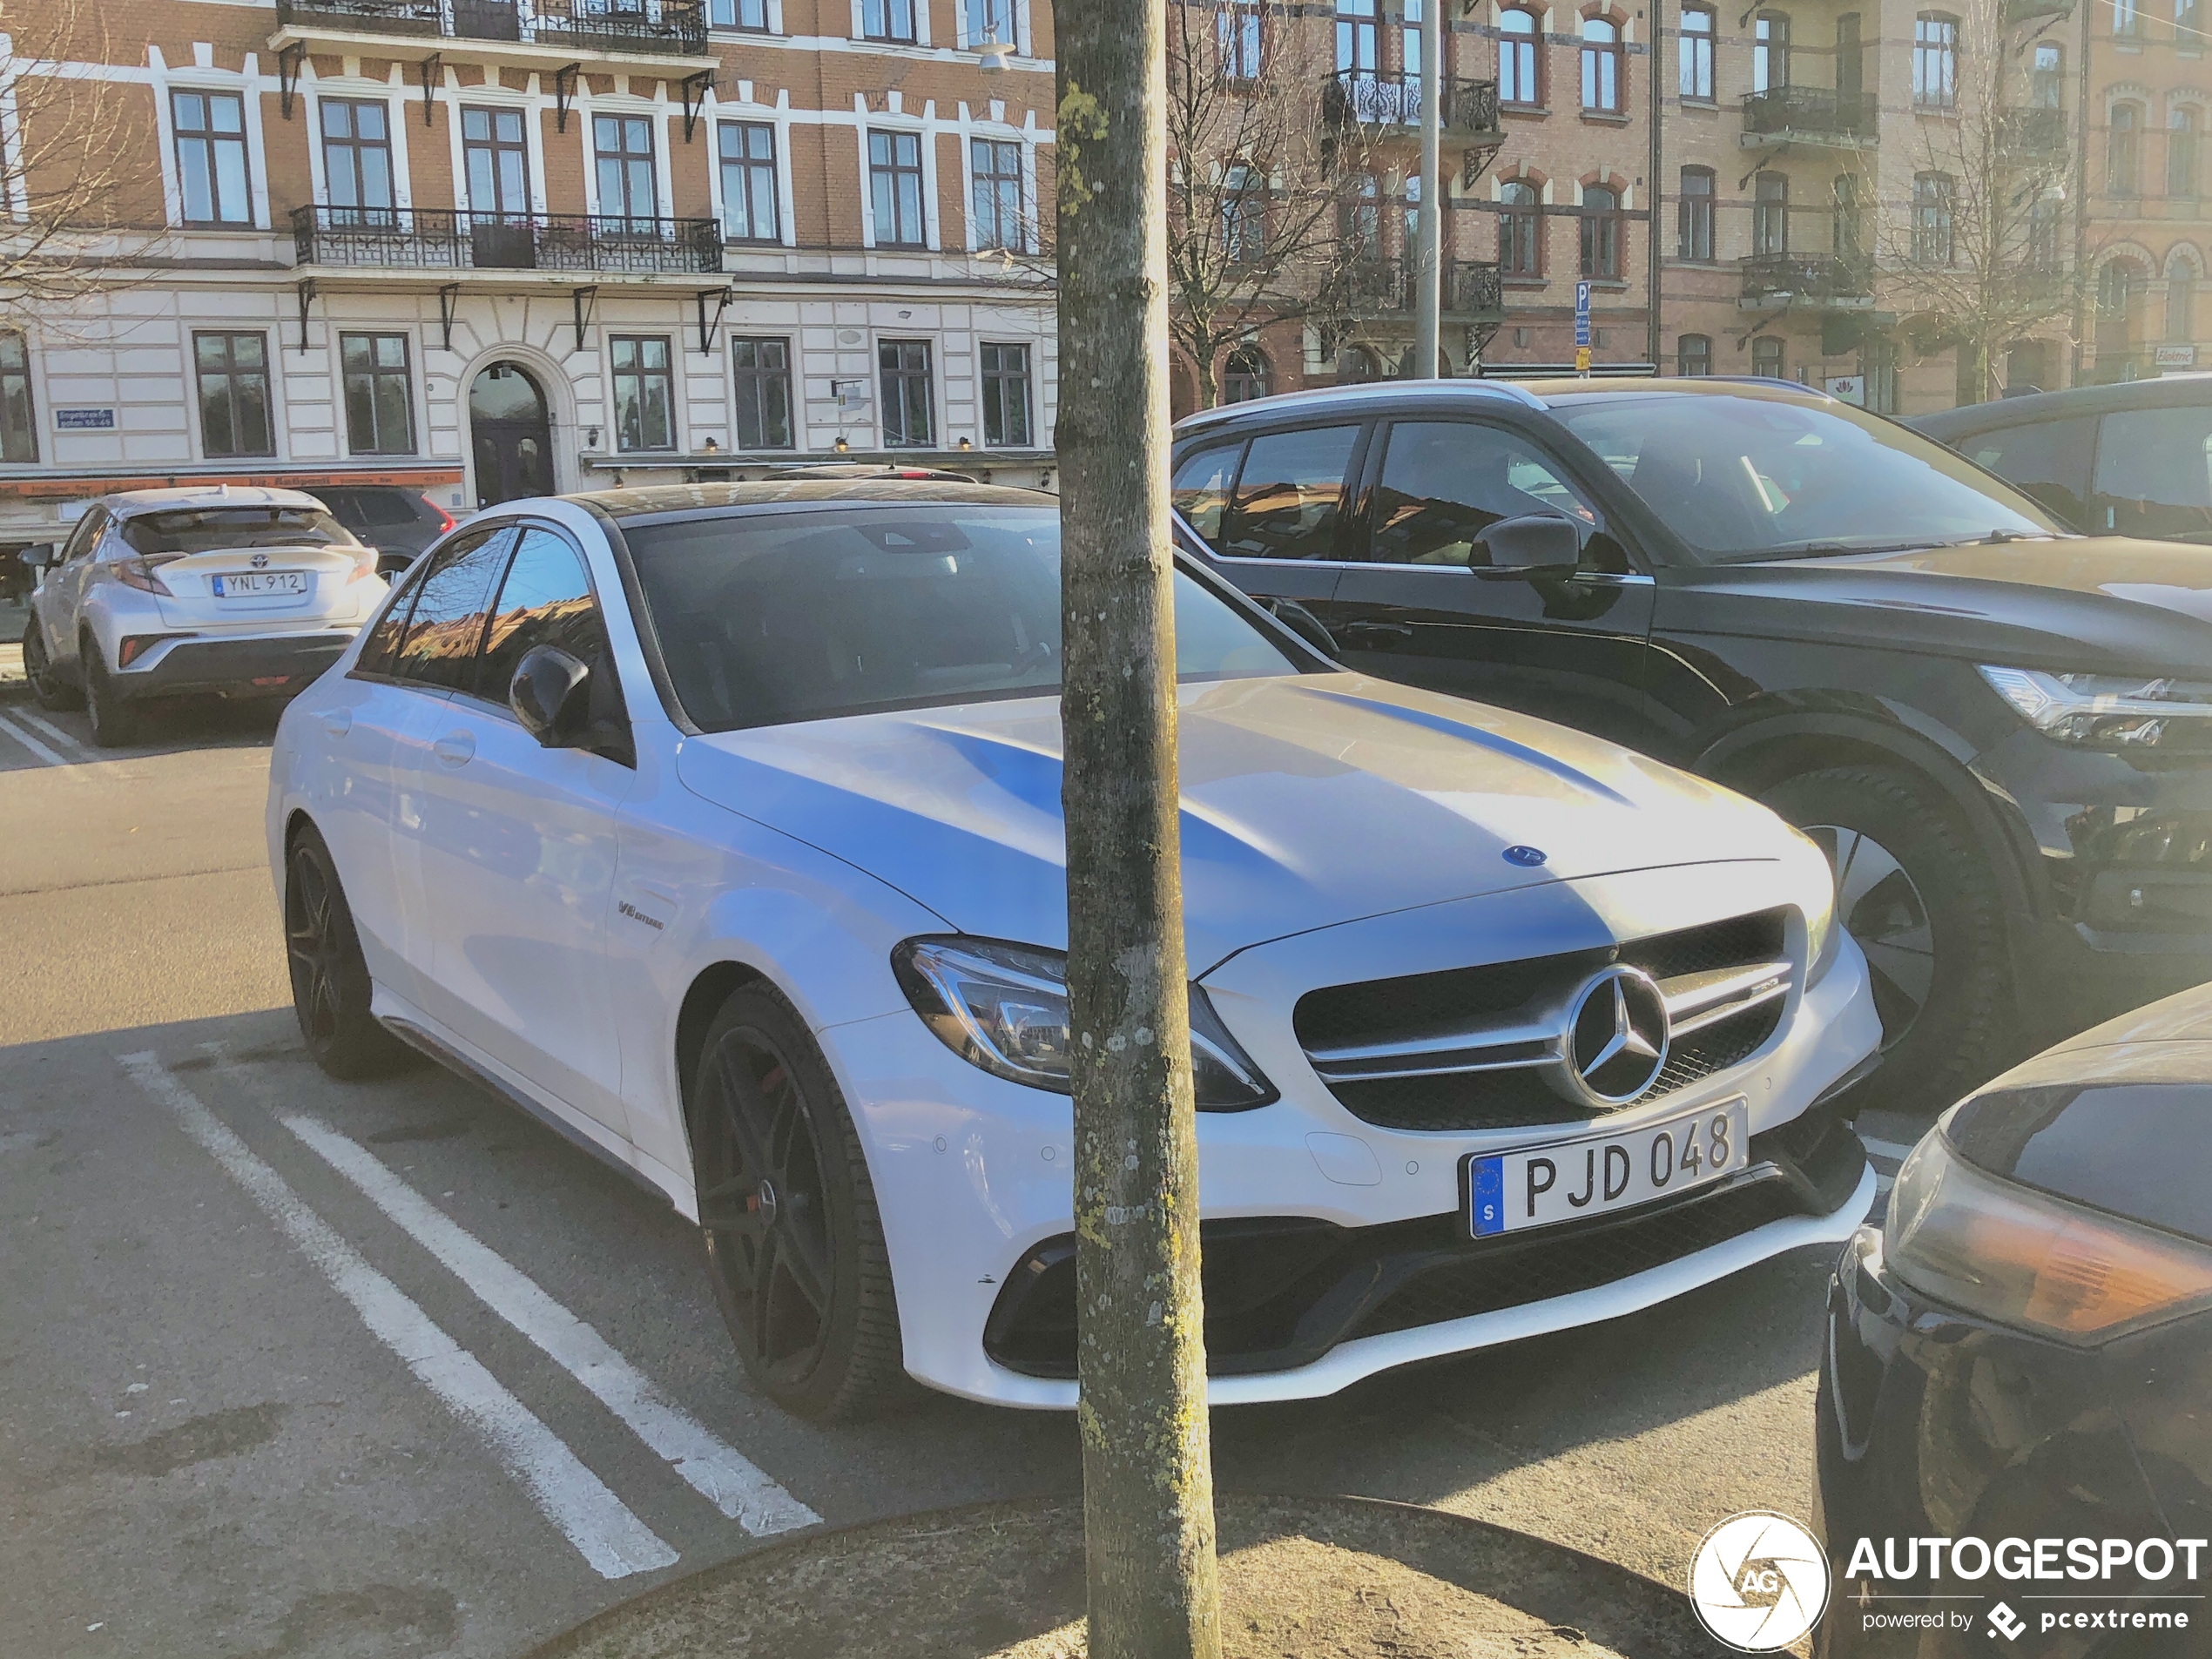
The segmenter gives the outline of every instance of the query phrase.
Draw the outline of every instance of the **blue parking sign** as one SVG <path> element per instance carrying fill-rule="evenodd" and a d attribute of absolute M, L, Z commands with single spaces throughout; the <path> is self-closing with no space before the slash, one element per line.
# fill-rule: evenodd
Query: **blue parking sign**
<path fill-rule="evenodd" d="M 1578 280 L 1575 285 L 1575 342 L 1577 347 L 1587 347 L 1591 344 L 1590 317 L 1591 284 L 1587 280 Z"/>

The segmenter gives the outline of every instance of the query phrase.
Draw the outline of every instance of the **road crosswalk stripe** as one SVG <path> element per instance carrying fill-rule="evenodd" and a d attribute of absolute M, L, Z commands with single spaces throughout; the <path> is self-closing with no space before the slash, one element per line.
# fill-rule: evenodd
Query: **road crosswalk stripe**
<path fill-rule="evenodd" d="M 4 732 L 17 742 L 49 766 L 63 767 L 71 764 L 65 757 L 47 745 L 4 713 L 0 713 L 0 732 Z"/>
<path fill-rule="evenodd" d="M 643 1523 L 550 1429 L 398 1287 L 375 1270 L 149 1051 L 120 1056 L 122 1066 L 147 1094 L 172 1114 L 185 1132 L 230 1175 L 354 1309 L 364 1323 L 452 1413 L 482 1433 L 493 1456 L 602 1577 L 616 1579 L 672 1565 L 678 1554 Z"/>
<path fill-rule="evenodd" d="M 361 1145 L 310 1115 L 280 1111 L 279 1120 L 473 1291 L 493 1311 L 570 1372 L 725 1515 L 758 1536 L 819 1524 L 820 1517 L 678 1404 L 584 1322 L 528 1277 L 431 1204 Z"/>
<path fill-rule="evenodd" d="M 90 759 L 91 752 L 87 745 L 57 725 L 37 714 L 25 709 L 15 711 L 12 718 L 30 725 L 69 751 Z"/>

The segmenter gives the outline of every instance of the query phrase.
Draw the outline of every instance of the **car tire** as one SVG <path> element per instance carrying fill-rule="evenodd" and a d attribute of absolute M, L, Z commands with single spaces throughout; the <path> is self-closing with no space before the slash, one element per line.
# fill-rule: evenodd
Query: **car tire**
<path fill-rule="evenodd" d="M 93 741 L 100 747 L 128 746 L 140 740 L 144 725 L 144 713 L 118 695 L 97 642 L 88 634 L 80 640 L 80 655 L 85 690 L 85 699 Z"/>
<path fill-rule="evenodd" d="M 1813 838 L 1838 868 L 1838 919 L 1865 952 L 1884 1029 L 1882 1065 L 1854 1089 L 1848 1104 L 1925 1114 L 1939 1110 L 2002 1068 L 2008 1038 L 2009 981 L 2001 901 L 1985 854 L 1954 821 L 1934 790 L 1901 772 L 1878 767 L 1840 767 L 1789 778 L 1764 792 L 1764 802 Z"/>
<path fill-rule="evenodd" d="M 287 860 L 283 911 L 287 960 L 296 1016 L 308 1054 L 327 1075 L 347 1082 L 398 1070 L 413 1053 L 371 1015 L 372 984 L 347 900 L 327 844 L 311 825 L 294 836 Z"/>
<path fill-rule="evenodd" d="M 790 1413 L 819 1422 L 875 1415 L 908 1393 L 887 1249 L 863 1150 L 847 1107 L 820 1051 L 788 1004 L 764 985 L 734 991 L 705 1035 L 688 1099 L 700 1221 L 718 1301 L 747 1373 L 759 1388 Z"/>
<path fill-rule="evenodd" d="M 22 647 L 26 678 L 33 697 L 41 708 L 49 711 L 68 711 L 80 707 L 84 700 L 81 692 L 64 680 L 45 646 L 43 631 L 35 616 L 26 622 Z"/>

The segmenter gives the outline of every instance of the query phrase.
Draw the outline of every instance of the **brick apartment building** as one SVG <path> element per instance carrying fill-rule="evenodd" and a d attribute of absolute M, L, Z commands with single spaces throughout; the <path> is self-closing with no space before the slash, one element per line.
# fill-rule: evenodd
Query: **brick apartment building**
<path fill-rule="evenodd" d="M 112 44 L 94 60 L 39 55 L 19 21 L 8 71 L 92 87 L 132 165 L 115 220 L 90 249 L 108 261 L 108 286 L 0 341 L 0 543 L 48 540 L 100 491 L 174 480 L 401 482 L 456 513 L 522 494 L 737 475 L 774 462 L 848 459 L 949 463 L 1006 482 L 1049 482 L 1055 314 L 1033 265 L 1040 172 L 1049 180 L 1053 100 L 1049 5 L 1034 0 L 278 0 L 273 4 L 143 0 L 105 16 Z"/>

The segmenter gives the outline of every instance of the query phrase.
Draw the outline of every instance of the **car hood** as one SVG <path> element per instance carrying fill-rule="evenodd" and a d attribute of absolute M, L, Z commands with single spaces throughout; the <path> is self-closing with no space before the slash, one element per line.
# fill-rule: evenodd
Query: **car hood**
<path fill-rule="evenodd" d="M 1665 765 L 1541 721 L 1352 674 L 1224 680 L 1180 688 L 1181 831 L 1187 958 L 1197 971 L 1256 942 L 1375 914 L 1540 883 L 1639 868 L 1791 856 L 1794 838 L 1766 810 Z M 1045 697 L 858 716 L 687 738 L 678 759 L 680 779 L 698 795 L 827 852 L 899 888 L 961 932 L 1060 948 L 1066 938 L 1059 699 Z M 1541 849 L 1541 866 L 1508 860 L 1507 848 Z"/>

